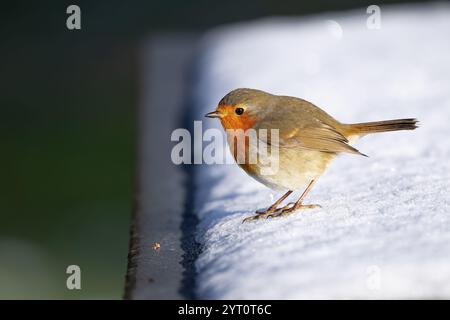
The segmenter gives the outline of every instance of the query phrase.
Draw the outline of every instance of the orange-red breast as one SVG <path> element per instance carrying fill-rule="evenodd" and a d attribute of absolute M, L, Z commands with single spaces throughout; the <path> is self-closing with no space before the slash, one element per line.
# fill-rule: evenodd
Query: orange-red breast
<path fill-rule="evenodd" d="M 278 129 L 279 137 L 278 145 L 279 159 L 279 167 L 276 173 L 271 175 L 264 175 L 260 173 L 260 165 L 245 161 L 239 165 L 252 177 L 271 188 L 288 190 L 284 195 L 267 209 L 243 221 L 247 221 L 261 218 L 276 217 L 287 215 L 299 209 L 319 207 L 316 205 L 303 205 L 303 200 L 319 177 L 324 173 L 331 162 L 340 153 L 347 153 L 364 155 L 350 145 L 362 136 L 373 133 L 402 130 L 412 130 L 417 128 L 417 119 L 403 119 L 351 124 L 345 124 L 338 121 L 315 105 L 303 99 L 287 96 L 279 96 L 255 89 L 241 88 L 232 91 L 222 98 L 216 110 L 207 114 L 206 117 L 219 118 L 224 129 L 242 130 L 255 129 L 258 134 L 259 129 Z M 306 189 L 297 201 L 280 207 L 281 204 L 293 191 L 306 186 Z M 237 150 L 231 150 L 235 158 Z"/>

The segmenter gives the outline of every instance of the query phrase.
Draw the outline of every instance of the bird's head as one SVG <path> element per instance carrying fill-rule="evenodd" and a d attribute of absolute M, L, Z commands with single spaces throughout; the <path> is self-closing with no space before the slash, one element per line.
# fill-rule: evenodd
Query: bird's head
<path fill-rule="evenodd" d="M 207 117 L 220 119 L 224 129 L 231 129 L 235 130 L 239 129 L 246 130 L 253 127 L 262 117 L 264 113 L 264 106 L 272 95 L 259 90 L 245 88 L 241 88 L 232 91 L 223 97 L 217 106 L 216 110 L 205 115 Z"/>

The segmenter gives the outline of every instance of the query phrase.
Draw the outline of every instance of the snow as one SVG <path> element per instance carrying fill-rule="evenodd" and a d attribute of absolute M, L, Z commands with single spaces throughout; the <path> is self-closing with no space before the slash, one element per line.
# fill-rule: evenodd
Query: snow
<path fill-rule="evenodd" d="M 255 181 L 235 165 L 201 165 L 197 171 L 195 207 L 200 221 L 196 237 L 203 249 L 196 263 L 198 297 L 212 299 L 395 298 L 450 298 L 450 125 L 450 6 L 445 3 L 425 6 L 409 6 L 381 7 L 381 30 L 369 30 L 366 26 L 367 15 L 364 8 L 346 13 L 334 13 L 304 18 L 274 18 L 228 26 L 211 31 L 203 41 L 202 54 L 197 65 L 199 72 L 194 90 L 197 118 L 214 109 L 221 97 L 236 87 L 251 87 L 279 94 L 298 96 L 313 102 L 343 122 L 359 122 L 399 118 L 418 117 L 422 126 L 416 131 L 386 133 L 368 136 L 356 143 L 356 147 L 370 158 L 342 154 L 317 183 L 305 203 L 320 203 L 323 208 L 303 211 L 288 217 L 242 224 L 242 219 L 267 206 L 280 195 Z M 207 119 L 202 124 L 219 128 L 218 120 Z"/>

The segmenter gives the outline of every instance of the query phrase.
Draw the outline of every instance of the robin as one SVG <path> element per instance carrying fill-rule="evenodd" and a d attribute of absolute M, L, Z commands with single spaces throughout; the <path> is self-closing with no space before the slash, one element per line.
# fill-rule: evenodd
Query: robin
<path fill-rule="evenodd" d="M 212 118 L 219 118 L 225 130 L 245 130 L 254 129 L 258 133 L 260 129 L 277 129 L 278 135 L 279 168 L 274 175 L 262 175 L 259 170 L 259 165 L 245 161 L 238 163 L 241 168 L 258 181 L 273 189 L 282 189 L 287 191 L 282 197 L 265 210 L 261 211 L 256 211 L 256 215 L 246 218 L 243 222 L 264 218 L 279 217 L 289 215 L 301 209 L 321 207 L 316 204 L 303 204 L 304 199 L 311 190 L 319 177 L 324 173 L 331 162 L 341 153 L 347 153 L 366 156 L 350 145 L 356 140 L 368 134 L 392 131 L 416 129 L 418 121 L 414 119 L 402 119 L 350 124 L 341 123 L 321 109 L 308 101 L 295 97 L 274 95 L 263 91 L 245 88 L 240 88 L 232 91 L 222 98 L 216 110 L 204 116 Z M 293 191 L 306 186 L 306 188 L 297 201 L 281 206 L 282 202 L 291 195 Z M 236 148 L 232 152 L 236 160 Z M 270 145 L 270 139 L 266 140 Z"/>

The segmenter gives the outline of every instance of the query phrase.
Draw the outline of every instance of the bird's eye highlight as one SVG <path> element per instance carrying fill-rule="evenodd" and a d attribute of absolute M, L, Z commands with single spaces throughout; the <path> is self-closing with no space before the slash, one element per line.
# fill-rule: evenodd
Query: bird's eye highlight
<path fill-rule="evenodd" d="M 240 107 L 235 109 L 235 113 L 238 115 L 242 115 L 244 113 L 244 109 Z"/>

